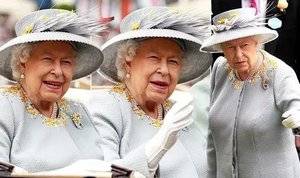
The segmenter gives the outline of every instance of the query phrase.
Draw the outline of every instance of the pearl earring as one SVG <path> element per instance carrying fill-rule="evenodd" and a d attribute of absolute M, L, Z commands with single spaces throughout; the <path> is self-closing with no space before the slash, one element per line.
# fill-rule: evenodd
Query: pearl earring
<path fill-rule="evenodd" d="M 24 73 L 23 75 L 22 73 L 20 76 L 20 79 L 24 79 L 25 77 Z"/>
<path fill-rule="evenodd" d="M 130 78 L 130 74 L 128 72 L 126 75 L 127 80 L 128 79 Z"/>

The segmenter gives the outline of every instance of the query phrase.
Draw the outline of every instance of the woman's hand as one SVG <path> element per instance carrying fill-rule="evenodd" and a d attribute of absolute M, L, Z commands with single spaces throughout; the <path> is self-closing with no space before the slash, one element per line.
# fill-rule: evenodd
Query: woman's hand
<path fill-rule="evenodd" d="M 190 125 L 193 121 L 192 117 L 190 117 L 193 110 L 192 102 L 193 100 L 192 96 L 187 93 L 182 95 L 170 110 L 168 112 L 164 119 L 163 124 L 157 133 L 153 138 L 146 143 L 145 150 L 146 155 L 148 158 L 148 165 L 150 169 L 154 169 L 157 167 L 158 163 L 162 157 L 175 143 L 177 139 L 177 133 L 182 129 Z"/>
<path fill-rule="evenodd" d="M 290 114 L 287 112 L 286 112 L 281 116 L 284 118 L 285 118 L 282 122 L 283 125 L 287 128 L 295 129 L 296 128 L 300 128 L 300 117 L 295 117 L 291 114 Z"/>

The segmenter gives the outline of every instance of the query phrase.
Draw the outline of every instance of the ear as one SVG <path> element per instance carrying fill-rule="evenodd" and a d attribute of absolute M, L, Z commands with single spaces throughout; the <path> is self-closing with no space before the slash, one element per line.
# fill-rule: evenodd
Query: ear
<path fill-rule="evenodd" d="M 130 73 L 131 69 L 131 66 L 132 58 L 128 57 L 125 58 L 124 67 L 126 71 L 126 73 Z"/>

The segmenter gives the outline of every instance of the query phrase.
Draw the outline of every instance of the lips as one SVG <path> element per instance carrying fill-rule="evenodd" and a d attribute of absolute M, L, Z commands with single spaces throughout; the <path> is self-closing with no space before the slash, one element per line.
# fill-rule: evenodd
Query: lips
<path fill-rule="evenodd" d="M 245 65 L 246 63 L 246 61 L 242 61 L 240 62 L 236 62 L 235 65 L 237 66 L 241 65 Z"/>
<path fill-rule="evenodd" d="M 169 85 L 169 83 L 168 82 L 160 81 L 152 81 L 150 82 L 153 87 L 153 88 L 159 92 L 164 92 L 168 89 Z"/>
<path fill-rule="evenodd" d="M 61 88 L 63 83 L 62 82 L 52 81 L 43 81 L 43 83 L 48 89 L 53 90 L 57 90 Z"/>

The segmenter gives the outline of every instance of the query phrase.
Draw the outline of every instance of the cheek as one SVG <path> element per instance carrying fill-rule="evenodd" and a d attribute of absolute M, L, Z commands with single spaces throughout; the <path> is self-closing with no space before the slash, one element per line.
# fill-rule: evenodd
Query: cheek
<path fill-rule="evenodd" d="M 180 78 L 181 68 L 176 68 L 178 69 L 170 70 L 170 77 L 171 87 L 175 86 L 174 87 L 174 89 L 177 84 Z"/>
<path fill-rule="evenodd" d="M 64 77 L 66 82 L 70 82 L 72 80 L 75 68 L 73 67 L 66 67 L 64 68 L 63 69 L 63 75 Z"/>

